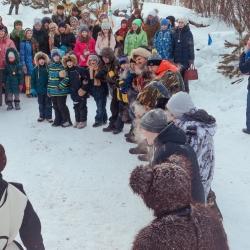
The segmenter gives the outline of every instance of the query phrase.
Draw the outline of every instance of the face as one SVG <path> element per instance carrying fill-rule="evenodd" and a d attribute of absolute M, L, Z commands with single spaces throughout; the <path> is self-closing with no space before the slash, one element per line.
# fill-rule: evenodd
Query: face
<path fill-rule="evenodd" d="M 61 58 L 57 55 L 56 54 L 53 58 L 54 63 L 55 62 L 58 62 L 60 59 Z"/>
<path fill-rule="evenodd" d="M 5 31 L 4 30 L 0 30 L 0 38 L 3 38 L 5 35 Z"/>
<path fill-rule="evenodd" d="M 102 57 L 102 58 L 104 62 L 105 63 L 109 63 L 109 58 L 105 57 Z"/>
<path fill-rule="evenodd" d="M 99 19 L 100 23 L 101 22 L 106 18 L 103 16 L 101 16 Z"/>
<path fill-rule="evenodd" d="M 14 57 L 10 57 L 8 58 L 9 62 L 14 62 L 15 60 L 15 58 Z"/>
<path fill-rule="evenodd" d="M 146 138 L 149 146 L 152 146 L 154 144 L 154 140 L 158 135 L 158 133 L 153 133 L 148 131 L 144 129 L 141 129 L 141 132 Z"/>
<path fill-rule="evenodd" d="M 134 73 L 136 69 L 136 63 L 132 63 L 134 62 L 130 63 L 130 68 L 131 68 Z"/>
<path fill-rule="evenodd" d="M 104 29 L 102 30 L 104 34 L 108 34 L 109 33 L 109 29 Z"/>
<path fill-rule="evenodd" d="M 167 19 L 170 25 L 172 26 L 172 23 L 170 19 Z"/>
<path fill-rule="evenodd" d="M 26 34 L 26 38 L 30 40 L 32 37 L 32 31 L 28 31 Z"/>
<path fill-rule="evenodd" d="M 83 17 L 86 18 L 90 17 L 89 16 L 89 13 L 85 12 L 84 14 L 83 12 Z"/>
<path fill-rule="evenodd" d="M 45 29 L 49 29 L 49 23 L 45 23 L 44 26 Z"/>
<path fill-rule="evenodd" d="M 65 33 L 65 29 L 66 30 L 64 27 L 60 27 L 59 29 L 60 33 Z"/>
<path fill-rule="evenodd" d="M 148 66 L 149 71 L 154 74 L 156 74 L 158 68 L 159 67 L 155 65 L 153 66 Z"/>
<path fill-rule="evenodd" d="M 154 18 L 152 15 L 148 15 L 148 19 L 151 20 Z"/>
<path fill-rule="evenodd" d="M 179 22 L 178 24 L 179 28 L 183 28 L 185 25 L 183 22 Z"/>
<path fill-rule="evenodd" d="M 123 63 L 121 66 L 122 69 L 127 69 L 129 66 L 129 64 L 127 63 Z"/>
<path fill-rule="evenodd" d="M 126 26 L 126 23 L 122 23 L 121 27 L 124 28 L 126 28 L 127 24 Z"/>
<path fill-rule="evenodd" d="M 139 14 L 134 14 L 135 18 L 137 19 L 139 16 Z"/>
<path fill-rule="evenodd" d="M 50 32 L 55 33 L 56 31 L 56 27 L 51 27 L 50 30 Z"/>
<path fill-rule="evenodd" d="M 75 28 L 76 26 L 77 28 L 77 22 L 73 21 L 72 23 L 71 21 L 71 27 Z"/>
<path fill-rule="evenodd" d="M 83 37 L 87 37 L 88 33 L 85 31 L 84 31 L 81 33 Z"/>
<path fill-rule="evenodd" d="M 90 60 L 89 63 L 92 67 L 97 66 L 98 65 L 96 60 Z"/>
<path fill-rule="evenodd" d="M 134 23 L 132 24 L 132 28 L 135 32 L 138 28 L 138 25 Z"/>
<path fill-rule="evenodd" d="M 37 31 L 41 30 L 41 25 L 36 25 L 34 26 Z"/>
<path fill-rule="evenodd" d="M 74 67 L 73 66 L 73 62 L 71 61 L 67 61 L 67 66 L 70 68 Z"/>
<path fill-rule="evenodd" d="M 64 10 L 60 9 L 56 11 L 59 13 L 57 14 L 62 15 L 64 12 Z"/>
<path fill-rule="evenodd" d="M 41 59 L 38 61 L 39 65 L 44 65 L 45 64 L 45 60 L 43 59 Z"/>
<path fill-rule="evenodd" d="M 136 56 L 135 62 L 136 60 L 136 64 L 140 67 L 138 68 L 141 68 L 147 65 L 147 59 L 143 57 L 139 56 L 137 58 Z"/>
<path fill-rule="evenodd" d="M 73 16 L 77 16 L 78 14 L 78 12 L 74 11 L 72 13 Z"/>
<path fill-rule="evenodd" d="M 21 29 L 22 31 L 22 25 L 19 23 L 15 25 L 15 29 L 20 31 Z"/>
<path fill-rule="evenodd" d="M 166 30 L 168 26 L 166 25 L 161 25 L 162 30 Z"/>

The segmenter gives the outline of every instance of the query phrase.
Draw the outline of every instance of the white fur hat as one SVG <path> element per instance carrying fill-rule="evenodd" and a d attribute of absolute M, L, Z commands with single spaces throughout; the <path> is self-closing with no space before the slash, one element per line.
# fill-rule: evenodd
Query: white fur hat
<path fill-rule="evenodd" d="M 90 12 L 89 10 L 85 8 L 85 9 L 82 10 L 81 14 L 87 13 L 91 13 Z"/>
<path fill-rule="evenodd" d="M 152 11 L 149 11 L 148 15 L 150 15 L 154 17 L 158 14 L 157 13 L 155 10 L 150 10 Z"/>
<path fill-rule="evenodd" d="M 181 22 L 185 23 L 183 24 L 186 25 L 187 25 L 188 21 L 186 18 L 182 17 L 178 19 L 178 23 Z"/>

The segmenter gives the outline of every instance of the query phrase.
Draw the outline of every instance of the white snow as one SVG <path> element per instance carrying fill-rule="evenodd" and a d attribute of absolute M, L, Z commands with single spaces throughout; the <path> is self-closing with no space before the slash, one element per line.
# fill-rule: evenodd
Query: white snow
<path fill-rule="evenodd" d="M 130 249 L 134 237 L 138 231 L 152 220 L 152 212 L 147 209 L 140 198 L 134 195 L 128 185 L 131 171 L 137 164 L 142 164 L 135 156 L 128 153 L 129 148 L 136 145 L 126 143 L 123 134 L 129 131 L 130 126 L 126 125 L 123 133 L 118 135 L 102 132 L 102 127 L 92 128 L 96 108 L 92 97 L 88 99 L 88 126 L 82 130 L 70 128 L 53 128 L 46 122 L 38 123 L 38 104 L 35 98 L 29 99 L 21 95 L 21 111 L 6 111 L 6 106 L 0 107 L 0 141 L 6 149 L 8 160 L 8 165 L 3 173 L 5 180 L 21 182 L 42 222 L 42 232 L 46 249 L 52 250 L 61 249 L 112 250 L 125 250 Z M 250 185 L 250 157 L 249 153 L 250 137 L 240 131 L 245 125 L 246 96 L 247 76 L 242 83 L 230 85 L 235 79 L 226 78 L 217 72 L 217 66 L 220 59 L 219 54 L 227 51 L 224 47 L 224 39 L 234 42 L 237 37 L 233 29 L 226 27 L 224 23 L 214 20 L 208 28 L 198 28 L 190 26 L 194 35 L 196 55 L 195 64 L 199 72 L 199 80 L 191 82 L 191 95 L 197 107 L 205 109 L 217 119 L 218 130 L 215 136 L 216 158 L 216 167 L 212 187 L 216 194 L 218 203 L 224 218 L 223 222 L 231 250 L 243 250 L 250 249 L 249 227 L 250 223 L 249 201 Z M 16 18 L 24 20 L 24 27 L 31 27 L 34 17 L 42 17 L 41 10 L 35 10 L 21 6 L 19 15 L 6 16 L 9 5 L 0 6 L 4 24 L 6 24 L 11 32 L 13 23 Z M 144 12 L 156 7 L 160 10 L 160 16 L 165 17 L 170 14 L 178 17 L 182 15 L 189 15 L 190 10 L 178 7 L 144 3 Z M 72 120 L 74 120 L 73 104 L 69 96 L 68 103 Z M 210 32 L 213 42 L 211 46 L 207 46 L 207 36 Z M 114 18 L 116 27 L 118 21 Z"/>

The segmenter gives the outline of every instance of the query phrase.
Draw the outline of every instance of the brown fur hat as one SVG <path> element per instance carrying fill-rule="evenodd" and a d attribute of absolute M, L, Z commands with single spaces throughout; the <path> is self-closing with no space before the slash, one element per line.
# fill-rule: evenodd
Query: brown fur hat
<path fill-rule="evenodd" d="M 4 169 L 5 167 L 7 162 L 7 158 L 6 156 L 4 147 L 0 144 L 0 174 Z"/>
<path fill-rule="evenodd" d="M 36 53 L 34 58 L 34 62 L 37 67 L 39 64 L 38 62 L 40 57 L 43 57 L 45 60 L 45 64 L 47 64 L 48 65 L 50 61 L 50 60 L 48 56 L 48 55 L 40 51 L 41 52 Z"/>
<path fill-rule="evenodd" d="M 62 61 L 62 65 L 63 63 L 64 68 L 67 68 L 67 61 L 69 61 L 73 62 L 73 66 L 77 66 L 77 57 L 73 54 L 69 55 L 71 54 L 65 54 L 67 55 L 63 56 Z"/>
<path fill-rule="evenodd" d="M 151 52 L 144 48 L 138 47 L 140 48 L 133 49 L 131 52 L 131 57 L 134 61 L 136 58 L 136 57 L 140 56 L 145 58 L 148 59 L 151 54 Z"/>

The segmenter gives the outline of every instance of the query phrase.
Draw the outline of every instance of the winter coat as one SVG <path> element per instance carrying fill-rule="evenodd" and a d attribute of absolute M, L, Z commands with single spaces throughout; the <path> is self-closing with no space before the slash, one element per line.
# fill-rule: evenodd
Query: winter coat
<path fill-rule="evenodd" d="M 23 22 L 19 20 L 15 20 L 13 26 L 14 28 L 10 34 L 10 39 L 14 42 L 15 46 L 19 53 L 20 51 L 20 42 L 23 40 L 24 36 L 24 32 L 23 28 L 21 31 L 16 30 L 15 27 L 17 23 L 21 23 Z"/>
<path fill-rule="evenodd" d="M 69 24 L 69 21 L 66 15 L 64 14 L 60 15 L 57 13 L 53 15 L 52 16 L 52 22 L 56 23 L 58 26 L 59 22 L 64 22 L 68 24 Z"/>
<path fill-rule="evenodd" d="M 245 74 L 250 73 L 250 59 L 248 58 L 249 59 L 245 61 L 245 58 L 246 54 L 247 53 L 243 52 L 240 57 L 239 66 L 239 70 L 240 68 L 241 73 Z M 250 76 L 248 79 L 248 84 L 247 88 L 250 92 Z"/>
<path fill-rule="evenodd" d="M 71 31 L 71 29 L 69 25 L 67 24 L 66 26 L 65 33 L 61 34 L 58 28 L 57 27 L 56 34 L 54 37 L 54 46 L 58 48 L 59 48 L 63 45 L 67 47 L 67 48 L 71 48 L 73 50 L 75 45 L 76 39 L 74 35 Z"/>
<path fill-rule="evenodd" d="M 48 53 L 48 48 L 45 47 L 48 45 L 48 37 L 44 29 L 42 27 L 39 31 L 34 28 L 33 29 L 33 36 L 38 43 L 39 45 L 39 51 L 41 51 L 45 53 Z"/>
<path fill-rule="evenodd" d="M 78 61 L 78 65 L 83 66 L 87 66 L 88 59 L 89 55 L 84 56 L 84 53 L 85 51 L 89 51 L 90 53 L 91 54 L 95 52 L 95 40 L 92 38 L 90 38 L 88 42 L 82 42 L 81 38 L 77 40 L 75 45 L 74 52 L 77 57 Z M 81 55 L 85 57 L 83 58 L 86 60 L 82 61 L 81 59 Z"/>
<path fill-rule="evenodd" d="M 23 85 L 23 73 L 22 66 L 20 62 L 19 56 L 17 50 L 11 47 L 9 49 L 8 47 L 5 57 L 6 64 L 4 69 L 2 82 L 5 83 L 6 94 L 7 93 L 19 94 L 20 93 L 19 86 L 19 85 Z M 9 62 L 8 58 L 8 54 L 6 54 L 10 52 L 13 52 L 15 56 L 16 59 L 15 62 Z"/>
<path fill-rule="evenodd" d="M 140 15 L 136 18 L 133 13 L 130 18 L 128 20 L 128 27 L 131 28 L 132 28 L 132 24 L 135 19 L 140 19 L 142 22 L 143 24 L 144 21 L 142 17 Z"/>
<path fill-rule="evenodd" d="M 193 149 L 190 145 L 186 143 L 186 136 L 184 131 L 176 126 L 174 123 L 170 123 L 154 140 L 154 154 L 151 165 L 154 166 L 166 162 L 170 156 L 175 154 L 179 155 L 183 155 L 187 160 L 192 170 L 192 194 L 193 200 L 198 202 L 205 203 L 204 191 L 199 170 L 199 166 L 197 160 L 196 155 Z"/>
<path fill-rule="evenodd" d="M 44 27 L 45 23 L 49 23 L 49 25 L 52 21 L 50 17 L 43 17 L 41 21 L 42 23 L 42 28 L 46 28 Z M 49 32 L 49 31 L 50 30 L 46 31 Z"/>
<path fill-rule="evenodd" d="M 95 20 L 89 17 L 87 18 L 82 17 L 79 21 L 81 28 L 83 25 L 87 25 L 89 29 L 89 30 L 93 30 L 93 25 L 95 21 L 93 21 Z"/>
<path fill-rule="evenodd" d="M 131 33 L 131 31 L 128 32 L 125 39 L 124 46 L 124 54 L 129 56 L 130 55 L 132 50 L 137 48 L 141 46 L 148 46 L 148 40 L 147 35 L 142 29 L 138 35 L 136 32 Z"/>
<path fill-rule="evenodd" d="M 71 27 L 71 31 L 74 35 L 76 39 L 79 37 L 81 27 L 79 25 L 75 27 Z"/>
<path fill-rule="evenodd" d="M 194 50 L 194 44 L 192 32 L 191 32 L 188 24 L 181 29 L 179 28 L 178 27 L 172 37 L 172 50 L 170 56 L 171 59 L 173 59 L 174 63 L 183 65 L 183 70 L 187 69 L 189 66 L 189 62 L 194 60 L 195 59 Z"/>
<path fill-rule="evenodd" d="M 150 21 L 147 17 L 145 24 L 146 31 L 148 40 L 148 45 L 151 46 L 153 45 L 153 40 L 156 33 L 161 28 L 159 18 L 160 17 L 156 16 L 151 20 Z"/>
<path fill-rule="evenodd" d="M 111 34 L 109 39 L 108 36 L 108 35 L 103 36 L 102 32 L 99 32 L 96 42 L 95 49 L 96 53 L 99 54 L 102 49 L 106 47 L 109 47 L 113 49 L 114 50 L 116 45 L 116 41 L 114 36 L 115 35 Z"/>
<path fill-rule="evenodd" d="M 172 43 L 171 39 L 170 26 L 165 30 L 160 29 L 160 30 L 156 32 L 154 36 L 152 49 L 156 49 L 158 53 L 162 58 L 162 59 L 167 60 L 170 58 L 170 54 L 172 49 Z"/>
<path fill-rule="evenodd" d="M 205 198 L 207 198 L 209 192 L 211 187 L 211 183 L 213 178 L 215 165 L 214 158 L 215 160 L 214 153 L 214 144 L 213 137 L 217 129 L 216 121 L 214 117 L 208 115 L 206 111 L 193 109 L 188 113 L 184 114 L 183 116 L 178 119 L 174 120 L 175 124 L 180 128 L 186 133 L 186 139 L 187 143 L 191 145 L 195 152 L 196 153 L 200 171 L 200 174 L 205 193 Z"/>
<path fill-rule="evenodd" d="M 49 69 L 48 78 L 49 76 L 48 85 L 48 93 L 52 96 L 64 96 L 69 94 L 70 93 L 70 89 L 69 82 L 68 73 L 65 69 L 62 64 L 62 62 L 58 61 L 60 62 L 53 62 L 49 65 Z M 57 87 L 61 90 L 59 91 L 56 90 Z"/>
<path fill-rule="evenodd" d="M 20 57 L 22 65 L 27 67 L 27 72 L 26 76 L 31 76 L 31 75 L 33 68 L 33 59 L 35 55 L 39 50 L 39 46 L 35 39 L 33 38 L 32 37 L 31 41 L 27 40 L 23 40 L 20 45 Z"/>
<path fill-rule="evenodd" d="M 31 80 L 31 89 L 35 89 L 38 94 L 45 95 L 47 94 L 48 78 L 48 69 L 49 59 L 47 55 L 44 53 L 40 52 L 36 54 L 34 60 L 36 65 L 32 71 Z M 45 64 L 43 65 L 39 65 L 38 61 L 38 57 L 41 56 L 45 57 Z"/>
<path fill-rule="evenodd" d="M 102 30 L 101 27 L 101 23 L 98 19 L 93 25 L 94 25 L 93 29 L 92 36 L 96 42 L 99 32 L 103 31 Z"/>
<path fill-rule="evenodd" d="M 4 225 L 3 231 L 8 226 L 10 226 L 9 233 L 8 231 L 9 235 L 0 235 L 0 242 L 6 239 L 1 238 L 1 236 L 5 236 L 9 237 L 8 241 L 9 240 L 7 248 L 12 245 L 16 247 L 15 249 L 19 249 L 13 241 L 19 230 L 20 237 L 25 248 L 28 249 L 44 250 L 43 239 L 41 233 L 41 224 L 39 219 L 30 202 L 27 197 L 23 188 L 22 184 L 16 183 L 9 183 L 4 180 L 0 172 L 0 214 L 6 208 L 5 204 L 10 206 L 5 211 L 5 215 L 4 218 L 1 218 L 2 225 Z M 3 198 L 7 190 L 8 190 L 7 198 L 4 202 Z M 15 217 L 15 220 L 11 220 L 14 215 L 18 215 L 18 217 Z M 7 216 L 6 213 L 11 213 L 11 217 Z M 17 202 L 18 200 L 18 204 L 13 203 L 13 200 Z M 12 201 L 8 199 L 12 197 Z M 1 228 L 0 230 L 2 232 L 3 232 Z M 6 224 L 9 223 L 9 225 Z"/>
<path fill-rule="evenodd" d="M 4 38 L 0 38 L 0 69 L 3 69 L 5 65 L 5 56 L 7 48 L 11 47 L 16 48 L 14 42 L 6 36 Z"/>

